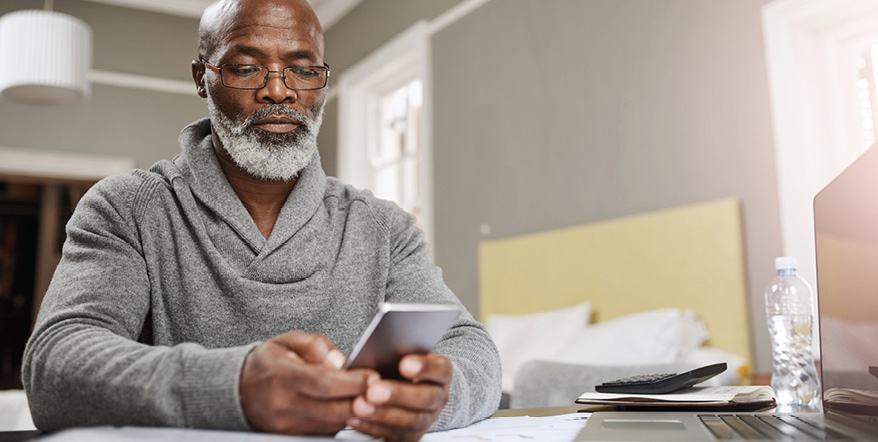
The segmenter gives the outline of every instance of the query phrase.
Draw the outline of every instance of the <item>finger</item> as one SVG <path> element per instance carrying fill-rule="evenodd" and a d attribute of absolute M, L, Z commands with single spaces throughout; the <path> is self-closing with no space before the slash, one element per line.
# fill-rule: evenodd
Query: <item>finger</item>
<path fill-rule="evenodd" d="M 424 355 L 418 354 L 410 354 L 402 358 L 399 364 L 399 372 L 406 378 L 417 382 L 421 382 L 425 381 L 440 384 L 449 384 L 452 376 L 452 362 L 446 357 L 432 352 Z"/>
<path fill-rule="evenodd" d="M 428 383 L 419 383 L 415 384 L 403 382 L 382 380 L 369 385 L 366 390 L 364 399 L 371 405 L 377 407 L 392 406 L 415 410 L 429 411 L 442 409 L 447 401 L 448 394 L 445 386 Z"/>
<path fill-rule="evenodd" d="M 441 409 L 423 410 L 417 410 L 392 406 L 383 406 L 375 407 L 371 405 L 364 399 L 358 397 L 354 400 L 352 405 L 353 417 L 365 421 L 376 423 L 389 427 L 416 429 L 422 429 L 426 431 L 438 415 Z M 373 407 L 368 414 L 362 412 L 366 407 Z"/>
<path fill-rule="evenodd" d="M 334 368 L 341 368 L 345 359 L 344 355 L 323 335 L 307 333 L 298 330 L 294 330 L 277 336 L 272 340 L 293 352 L 305 361 L 312 363 L 322 363 Z"/>
<path fill-rule="evenodd" d="M 284 386 L 300 394 L 311 398 L 324 400 L 328 399 L 345 398 L 351 399 L 366 392 L 368 385 L 379 378 L 378 374 L 369 370 L 339 370 L 319 365 L 300 363 L 288 363 L 285 368 L 282 379 Z"/>
<path fill-rule="evenodd" d="M 405 428 L 397 426 L 386 425 L 376 421 L 357 418 L 354 418 L 347 421 L 348 426 L 361 433 L 373 436 L 377 438 L 382 438 L 387 442 L 412 442 L 420 440 L 429 428 L 429 424 L 423 428 Z"/>
<path fill-rule="evenodd" d="M 351 415 L 351 400 L 321 401 L 299 396 L 267 395 L 258 405 L 258 409 L 252 410 L 259 419 L 256 423 L 251 421 L 254 428 L 261 431 L 290 434 L 334 434 L 340 430 L 346 425 L 346 421 Z"/>
<path fill-rule="evenodd" d="M 275 341 L 267 341 L 256 348 L 247 358 L 244 371 L 247 375 L 241 382 L 250 383 L 259 380 L 274 386 L 278 393 L 286 395 L 294 394 L 323 399 L 350 398 L 363 394 L 369 383 L 379 379 L 379 374 L 370 370 L 340 370 L 322 365 L 307 363 L 288 348 L 279 344 Z"/>
<path fill-rule="evenodd" d="M 280 432 L 286 433 L 309 434 L 324 434 L 328 431 L 339 431 L 346 425 L 346 421 L 352 417 L 352 399 L 327 401 L 317 400 L 305 397 L 297 397 L 294 405 L 288 402 L 274 414 L 276 423 L 283 426 Z"/>
<path fill-rule="evenodd" d="M 239 386 L 241 404 L 248 422 L 255 429 L 262 431 L 297 434 L 308 433 L 331 434 L 344 426 L 344 418 L 352 414 L 352 402 L 354 397 L 359 394 L 355 391 L 345 394 L 330 390 L 328 395 L 342 397 L 317 399 L 307 396 L 299 390 L 321 376 L 317 370 L 334 371 L 321 365 L 308 364 L 301 360 L 286 359 L 282 356 L 291 353 L 277 345 L 267 345 L 263 343 L 248 355 L 243 367 Z M 297 382 L 294 376 L 306 372 L 306 376 Z M 335 379 L 330 383 L 341 385 L 345 382 Z M 299 367 L 310 367 L 310 371 L 303 370 Z M 358 390 L 364 391 L 365 386 L 358 386 Z"/>

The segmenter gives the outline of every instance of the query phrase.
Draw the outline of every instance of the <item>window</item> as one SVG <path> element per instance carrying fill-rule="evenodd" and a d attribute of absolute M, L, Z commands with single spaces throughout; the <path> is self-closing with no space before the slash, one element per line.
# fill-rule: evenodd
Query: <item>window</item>
<path fill-rule="evenodd" d="M 344 73 L 339 82 L 339 138 L 338 173 L 339 179 L 354 186 L 371 190 L 377 197 L 393 201 L 416 217 L 429 242 L 433 240 L 432 223 L 432 171 L 430 103 L 428 24 L 421 21 Z"/>
<path fill-rule="evenodd" d="M 875 138 L 875 46 L 878 41 L 878 2 L 871 0 L 816 0 L 780 1 L 776 0 L 764 6 L 762 12 L 775 143 L 783 254 L 798 257 L 800 274 L 816 289 L 816 273 L 813 210 L 813 197 L 867 148 Z M 818 341 L 814 340 L 814 352 L 818 352 Z M 812 311 L 818 311 L 814 297 Z"/>
<path fill-rule="evenodd" d="M 868 147 L 876 139 L 876 97 L 875 46 L 878 41 L 878 2 L 871 0 L 784 0 L 767 3 L 762 12 L 775 143 L 782 237 L 784 254 L 798 257 L 800 265 L 799 273 L 813 284 L 816 280 L 812 204 L 814 196 Z"/>
<path fill-rule="evenodd" d="M 878 62 L 878 40 L 874 45 L 854 61 L 857 70 L 858 76 L 857 82 L 858 94 L 855 98 L 860 111 L 862 131 L 862 145 L 864 149 L 872 145 L 876 140 L 876 125 L 878 125 L 878 91 L 876 91 L 876 82 L 878 82 L 878 70 L 876 70 L 876 62 Z"/>
<path fill-rule="evenodd" d="M 420 131 L 422 111 L 422 81 L 416 79 L 389 94 L 380 97 L 378 109 L 378 139 L 370 153 L 371 165 L 374 171 L 374 192 L 377 197 L 394 201 L 418 218 L 420 224 L 421 209 L 420 158 Z"/>

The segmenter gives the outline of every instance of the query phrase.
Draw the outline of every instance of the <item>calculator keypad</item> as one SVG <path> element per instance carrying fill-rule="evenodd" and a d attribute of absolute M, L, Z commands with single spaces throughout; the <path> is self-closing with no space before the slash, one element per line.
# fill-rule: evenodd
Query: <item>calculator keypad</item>
<path fill-rule="evenodd" d="M 602 384 L 606 386 L 615 385 L 630 385 L 645 384 L 657 382 L 676 376 L 676 373 L 666 373 L 664 374 L 660 374 L 640 375 L 607 382 Z"/>

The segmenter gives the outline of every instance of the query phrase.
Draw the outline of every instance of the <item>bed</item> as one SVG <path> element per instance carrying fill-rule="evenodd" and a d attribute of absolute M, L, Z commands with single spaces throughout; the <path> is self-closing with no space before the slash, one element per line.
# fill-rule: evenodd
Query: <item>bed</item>
<path fill-rule="evenodd" d="M 685 368 L 689 365 L 719 359 L 734 359 L 731 376 L 738 380 L 747 374 L 752 360 L 740 204 L 737 199 L 723 199 L 568 228 L 482 242 L 479 248 L 479 287 L 480 315 L 500 348 L 504 366 L 504 391 L 512 396 L 512 406 L 543 406 L 568 405 L 583 389 L 607 376 L 651 370 Z M 649 340 L 659 337 L 687 340 L 686 346 L 714 350 L 701 361 L 673 354 L 682 344 L 657 345 Z M 531 357 L 525 354 L 528 347 L 544 354 Z M 516 397 L 516 390 L 521 396 L 539 394 L 541 398 Z M 544 355 L 554 346 L 555 355 Z"/>

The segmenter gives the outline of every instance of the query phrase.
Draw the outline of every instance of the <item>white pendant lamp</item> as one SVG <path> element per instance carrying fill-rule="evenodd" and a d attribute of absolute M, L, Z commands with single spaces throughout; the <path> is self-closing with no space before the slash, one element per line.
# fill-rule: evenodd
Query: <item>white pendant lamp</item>
<path fill-rule="evenodd" d="M 0 19 L 0 90 L 4 96 L 16 101 L 39 104 L 57 104 L 73 102 L 87 97 L 90 93 L 89 73 L 92 65 L 92 33 L 88 25 L 80 19 L 64 14 L 47 10 L 22 10 L 5 14 Z"/>

